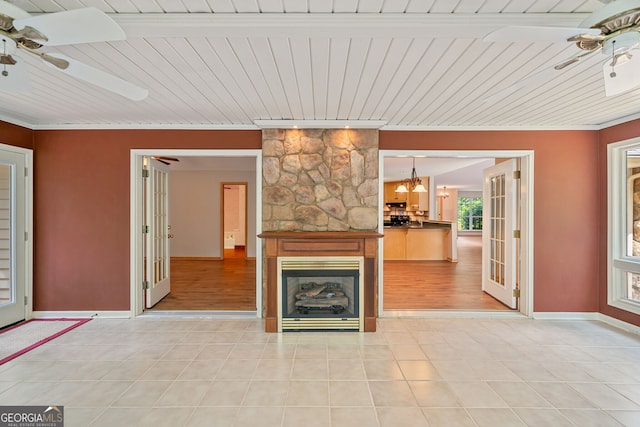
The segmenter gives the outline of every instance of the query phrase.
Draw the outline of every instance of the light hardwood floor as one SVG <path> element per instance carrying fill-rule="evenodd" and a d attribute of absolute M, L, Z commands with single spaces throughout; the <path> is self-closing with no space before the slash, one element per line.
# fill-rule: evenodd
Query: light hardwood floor
<path fill-rule="evenodd" d="M 246 260 L 244 248 L 234 250 L 224 250 L 224 260 L 205 260 L 172 258 L 171 263 L 171 292 L 150 310 L 256 310 L 255 259 Z"/>
<path fill-rule="evenodd" d="M 459 263 L 443 261 L 384 261 L 384 310 L 411 310 L 434 309 L 459 310 L 508 310 L 508 308 L 481 290 L 481 237 L 466 237 L 462 236 L 458 238 Z M 171 259 L 171 293 L 150 310 L 255 310 L 256 306 L 255 276 L 256 266 L 255 260 L 246 260 L 244 250 L 225 250 L 225 260 Z"/>
<path fill-rule="evenodd" d="M 458 236 L 458 263 L 453 263 L 446 261 L 384 261 L 384 293 L 383 304 L 385 310 L 411 310 L 434 309 L 459 310 L 510 310 L 506 306 L 481 290 L 481 275 L 482 247 L 481 236 Z"/>

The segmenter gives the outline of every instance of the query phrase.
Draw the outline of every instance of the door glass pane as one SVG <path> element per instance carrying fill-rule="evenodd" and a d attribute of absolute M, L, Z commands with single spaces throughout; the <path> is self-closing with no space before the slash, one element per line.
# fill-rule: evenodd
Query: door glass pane
<path fill-rule="evenodd" d="M 165 172 L 154 169 L 154 200 L 155 204 L 154 221 L 154 253 L 155 257 L 154 262 L 154 274 L 153 283 L 154 285 L 162 281 L 168 277 L 168 272 L 166 238 L 168 223 L 167 213 L 165 210 L 167 195 L 168 177 Z"/>
<path fill-rule="evenodd" d="M 491 200 L 490 215 L 491 219 L 490 242 L 491 251 L 490 268 L 490 279 L 497 284 L 504 286 L 504 271 L 505 249 L 504 241 L 505 229 L 505 179 L 505 175 L 500 175 L 491 178 Z"/>
<path fill-rule="evenodd" d="M 15 293 L 14 284 L 12 278 L 12 264 L 11 255 L 12 251 L 11 232 L 11 210 L 12 206 L 11 201 L 11 165 L 0 164 L 0 306 L 13 303 L 15 299 Z"/>

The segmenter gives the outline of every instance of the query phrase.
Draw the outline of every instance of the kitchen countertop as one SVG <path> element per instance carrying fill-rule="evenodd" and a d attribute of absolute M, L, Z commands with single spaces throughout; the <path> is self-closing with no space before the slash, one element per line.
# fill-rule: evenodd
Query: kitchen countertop
<path fill-rule="evenodd" d="M 422 226 L 417 222 L 413 222 L 409 224 L 399 225 L 385 225 L 383 229 L 428 229 L 439 228 L 450 229 L 452 225 L 451 221 L 426 220 L 424 220 Z"/>

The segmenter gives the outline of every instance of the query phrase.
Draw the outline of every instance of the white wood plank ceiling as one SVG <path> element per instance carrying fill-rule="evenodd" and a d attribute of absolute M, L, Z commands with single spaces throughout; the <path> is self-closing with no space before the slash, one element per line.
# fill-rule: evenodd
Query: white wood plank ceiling
<path fill-rule="evenodd" d="M 546 25 L 575 27 L 591 12 L 603 6 L 604 1 L 586 0 L 79 0 L 15 0 L 14 4 L 34 14 L 93 6 L 109 14 L 126 31 L 127 41 L 49 48 L 149 89 L 150 96 L 137 103 L 90 85 L 56 71 L 31 55 L 20 54 L 29 67 L 32 90 L 27 93 L 0 92 L 0 119 L 38 129 L 62 127 L 148 128 L 255 128 L 255 120 L 382 120 L 386 129 L 596 128 L 640 115 L 640 90 L 605 98 L 602 72 L 603 55 L 597 54 L 535 84 L 525 86 L 504 98 L 492 101 L 490 96 L 531 74 L 545 70 L 580 51 L 572 43 L 491 43 L 481 40 L 491 31 L 509 25 Z"/>

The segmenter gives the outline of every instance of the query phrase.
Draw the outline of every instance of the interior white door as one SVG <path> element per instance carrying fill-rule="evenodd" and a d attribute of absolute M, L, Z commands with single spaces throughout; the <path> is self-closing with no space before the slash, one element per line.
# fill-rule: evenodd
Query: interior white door
<path fill-rule="evenodd" d="M 517 308 L 517 299 L 514 293 L 516 285 L 517 270 L 516 266 L 517 260 L 516 252 L 517 248 L 517 240 L 514 236 L 517 210 L 517 180 L 513 178 L 517 166 L 516 159 L 511 159 L 497 164 L 484 170 L 483 177 L 483 219 L 482 278 L 482 289 L 512 309 Z"/>
<path fill-rule="evenodd" d="M 28 258 L 25 241 L 26 233 L 26 217 L 27 207 L 25 171 L 25 154 L 0 149 L 0 328 L 25 319 L 26 311 L 27 266 Z"/>
<path fill-rule="evenodd" d="M 151 308 L 170 292 L 170 258 L 169 247 L 170 229 L 168 204 L 169 200 L 169 166 L 148 157 L 147 162 L 148 176 L 145 180 L 145 201 L 146 233 L 145 252 L 146 268 L 145 281 L 147 286 L 146 291 L 146 308 Z"/>

